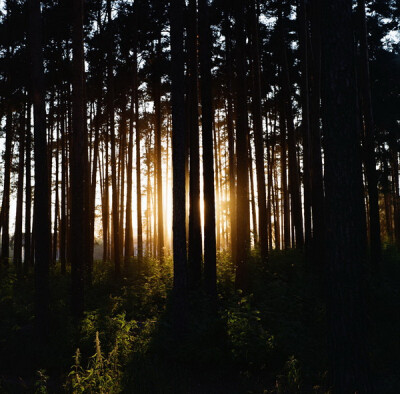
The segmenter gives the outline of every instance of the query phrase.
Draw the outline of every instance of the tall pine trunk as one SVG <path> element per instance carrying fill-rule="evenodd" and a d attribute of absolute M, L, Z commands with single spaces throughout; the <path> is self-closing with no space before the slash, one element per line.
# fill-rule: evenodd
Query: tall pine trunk
<path fill-rule="evenodd" d="M 176 319 L 175 323 L 178 329 L 183 328 L 182 323 L 182 311 L 181 307 L 185 305 L 185 295 L 187 287 L 187 261 L 186 238 L 185 178 L 185 142 L 184 85 L 183 23 L 183 12 L 184 4 L 183 0 L 171 0 L 170 9 L 171 39 L 171 60 L 172 64 L 171 71 L 172 136 L 173 187 L 173 243 L 174 275 L 173 288 L 175 296 L 175 300 Z"/>
<path fill-rule="evenodd" d="M 22 232 L 23 224 L 22 220 L 23 204 L 23 196 L 24 174 L 25 135 L 25 128 L 21 127 L 19 138 L 19 152 L 18 175 L 17 195 L 16 210 L 15 230 L 14 243 L 14 262 L 19 273 L 21 271 L 22 257 Z M 25 118 L 25 109 L 22 116 Z"/>
<path fill-rule="evenodd" d="M 202 128 L 203 158 L 203 177 L 204 199 L 204 276 L 206 289 L 210 297 L 214 299 L 216 296 L 216 239 L 215 206 L 214 173 L 213 150 L 213 123 L 214 117 L 212 101 L 211 49 L 212 40 L 209 17 L 209 8 L 207 0 L 199 0 L 199 46 L 201 86 Z"/>
<path fill-rule="evenodd" d="M 324 131 L 326 218 L 327 225 L 326 242 L 327 283 L 328 287 L 327 299 L 331 368 L 334 393 L 372 393 L 369 377 L 368 354 L 366 334 L 365 279 L 366 251 L 366 229 L 363 193 L 362 164 L 357 114 L 357 96 L 356 92 L 354 48 L 352 22 L 352 1 L 348 0 L 324 1 L 323 51 L 324 59 L 322 114 Z"/>
<path fill-rule="evenodd" d="M 115 128 L 114 97 L 113 55 L 114 40 L 112 14 L 111 7 L 112 0 L 107 0 L 108 32 L 107 74 L 108 82 L 108 111 L 110 131 L 111 153 L 111 168 L 112 200 L 112 236 L 113 254 L 112 258 L 115 268 L 115 274 L 118 278 L 121 272 L 120 261 L 119 223 L 119 201 L 117 185 L 116 147 Z"/>
<path fill-rule="evenodd" d="M 25 226 L 24 249 L 24 258 L 25 270 L 29 270 L 28 269 L 32 262 L 30 258 L 31 252 L 31 234 L 32 230 L 31 219 L 31 202 L 32 198 L 31 181 L 31 142 L 32 138 L 31 131 L 31 106 L 30 95 L 28 95 L 27 112 L 26 135 L 26 141 L 25 145 L 26 157 L 25 165 L 26 171 L 25 194 Z"/>
<path fill-rule="evenodd" d="M 236 219 L 237 229 L 236 234 L 237 238 L 236 243 L 236 275 L 235 282 L 237 287 L 243 289 L 247 288 L 247 262 L 250 249 L 250 214 L 249 207 L 248 146 L 248 125 L 247 102 L 246 72 L 245 43 L 246 39 L 244 22 L 245 4 L 244 0 L 239 0 L 235 2 L 235 30 L 236 42 L 235 55 L 236 81 L 236 141 L 237 163 L 237 176 Z"/>
<path fill-rule="evenodd" d="M 199 146 L 198 82 L 198 73 L 197 52 L 198 48 L 197 41 L 197 11 L 196 0 L 190 0 L 188 10 L 187 34 L 188 60 L 188 97 L 189 137 L 190 170 L 189 175 L 189 239 L 188 252 L 189 274 L 190 286 L 199 284 L 201 278 L 202 250 L 202 239 L 200 209 L 200 169 Z"/>
<path fill-rule="evenodd" d="M 261 106 L 261 85 L 260 68 L 258 26 L 258 18 L 256 0 L 252 0 L 250 9 L 251 11 L 252 65 L 252 103 L 254 135 L 256 162 L 257 185 L 258 207 L 258 228 L 260 252 L 262 262 L 266 263 L 268 256 L 268 242 L 267 211 L 265 178 L 264 153 L 263 132 Z"/>
<path fill-rule="evenodd" d="M 34 143 L 35 177 L 34 214 L 34 248 L 35 270 L 35 314 L 38 332 L 41 337 L 46 337 L 48 329 L 49 313 L 49 268 L 51 248 L 50 241 L 50 192 L 48 172 L 48 163 L 46 133 L 46 123 L 44 77 L 44 72 L 42 48 L 42 21 L 39 0 L 29 0 L 29 31 L 31 62 L 31 73 L 32 79 L 31 83 L 34 112 Z"/>
<path fill-rule="evenodd" d="M 71 306 L 74 317 L 78 318 L 83 316 L 84 308 L 84 290 L 85 268 L 87 253 L 89 247 L 87 215 L 86 197 L 87 189 L 87 168 L 88 164 L 87 151 L 87 138 L 85 122 L 86 118 L 84 114 L 85 109 L 84 102 L 84 59 L 83 36 L 83 0 L 74 0 L 73 7 L 74 12 L 73 25 L 73 37 L 72 44 L 73 48 L 72 87 L 72 131 L 70 165 L 70 190 L 71 196 L 70 219 L 70 254 L 71 258 L 72 298 Z"/>
<path fill-rule="evenodd" d="M 360 21 L 360 33 L 361 87 L 362 109 L 364 124 L 364 157 L 368 191 L 369 201 L 369 228 L 371 252 L 371 260 L 374 268 L 378 268 L 381 258 L 381 243 L 378 193 L 376 164 L 375 153 L 374 126 L 371 97 L 371 93 L 369 69 L 369 61 L 366 18 L 365 7 L 365 0 L 358 0 L 358 9 Z"/>

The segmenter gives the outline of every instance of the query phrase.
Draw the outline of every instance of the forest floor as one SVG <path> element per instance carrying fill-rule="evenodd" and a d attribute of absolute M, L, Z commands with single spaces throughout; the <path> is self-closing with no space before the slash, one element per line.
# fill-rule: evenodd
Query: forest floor
<path fill-rule="evenodd" d="M 33 317 L 34 283 L 32 273 L 18 278 L 11 267 L 0 271 L 0 392 L 11 393 L 31 392 L 46 393 L 70 392 L 181 393 L 329 393 L 327 373 L 327 347 L 324 299 L 324 282 L 318 275 L 311 273 L 301 254 L 293 251 L 271 253 L 267 270 L 261 266 L 256 255 L 251 258 L 248 290 L 245 294 L 234 289 L 234 269 L 227 255 L 218 255 L 218 311 L 209 308 L 201 289 L 190 294 L 189 307 L 186 313 L 186 329 L 178 335 L 170 311 L 170 298 L 172 282 L 172 260 L 166 259 L 162 265 L 158 261 L 148 260 L 142 270 L 117 281 L 110 264 L 96 262 L 92 286 L 86 291 L 86 316 L 79 326 L 74 325 L 69 312 L 69 275 L 61 276 L 58 265 L 51 268 L 51 319 L 48 342 L 44 344 L 38 341 L 34 330 Z M 373 377 L 378 394 L 400 393 L 400 256 L 389 246 L 385 251 L 380 275 L 370 275 L 368 300 L 370 343 Z"/>

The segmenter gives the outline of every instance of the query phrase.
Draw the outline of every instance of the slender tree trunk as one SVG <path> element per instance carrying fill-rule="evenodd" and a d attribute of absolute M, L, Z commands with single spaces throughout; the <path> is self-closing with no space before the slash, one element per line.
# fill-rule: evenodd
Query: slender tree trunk
<path fill-rule="evenodd" d="M 58 242 L 58 234 L 59 220 L 58 222 L 59 214 L 59 140 L 60 134 L 59 130 L 60 126 L 60 122 L 58 118 L 56 129 L 56 151 L 55 158 L 56 162 L 55 169 L 56 173 L 55 182 L 55 192 L 54 213 L 54 217 L 53 222 L 54 220 L 53 239 L 53 249 L 52 247 L 53 257 L 52 259 L 55 264 L 57 258 Z"/>
<path fill-rule="evenodd" d="M 310 148 L 310 133 L 309 110 L 309 89 L 308 54 L 308 32 L 306 14 L 306 0 L 298 0 L 298 20 L 299 42 L 301 62 L 301 97 L 302 119 L 301 124 L 303 140 L 303 173 L 304 195 L 304 236 L 305 256 L 308 261 L 309 251 L 311 241 L 311 207 L 312 201 L 310 163 L 311 163 Z"/>
<path fill-rule="evenodd" d="M 320 118 L 321 82 L 321 37 L 320 14 L 321 2 L 318 0 L 311 0 L 310 8 L 311 48 L 309 52 L 311 58 L 309 63 L 310 75 L 309 79 L 311 88 L 310 103 L 310 113 L 311 155 L 312 159 L 311 168 L 312 208 L 312 226 L 313 230 L 312 237 L 312 251 L 313 267 L 319 268 L 324 260 L 325 230 L 325 214 L 324 199 L 321 139 Z"/>
<path fill-rule="evenodd" d="M 214 115 L 212 101 L 211 49 L 212 39 L 210 28 L 209 13 L 209 8 L 207 0 L 199 0 L 199 46 L 201 86 L 202 126 L 203 160 L 203 177 L 204 199 L 204 276 L 206 289 L 209 295 L 212 299 L 216 298 L 216 239 L 214 173 L 213 150 L 213 121 Z"/>
<path fill-rule="evenodd" d="M 375 153 L 374 126 L 371 97 L 371 92 L 369 70 L 369 61 L 366 18 L 365 9 L 365 0 L 358 0 L 358 8 L 360 20 L 360 33 L 361 87 L 362 105 L 364 125 L 364 158 L 369 200 L 369 228 L 371 252 L 371 263 L 376 270 L 380 264 L 381 258 L 381 242 L 380 229 L 379 206 L 379 200 L 377 182 L 377 177 Z"/>
<path fill-rule="evenodd" d="M 29 270 L 28 269 L 32 262 L 30 258 L 31 252 L 31 231 L 32 233 L 31 224 L 31 202 L 32 198 L 31 181 L 31 119 L 31 108 L 30 95 L 29 95 L 27 107 L 26 150 L 26 157 L 25 166 L 26 170 L 25 199 L 25 237 L 24 254 L 24 258 L 25 270 Z"/>
<path fill-rule="evenodd" d="M 246 73 L 245 44 L 245 28 L 244 24 L 245 2 L 242 0 L 235 1 L 235 25 L 236 45 L 235 52 L 236 80 L 236 134 L 237 168 L 237 197 L 236 201 L 237 205 L 236 220 L 237 225 L 236 256 L 236 275 L 235 282 L 237 287 L 243 289 L 247 288 L 247 262 L 250 249 L 250 216 L 249 207 L 248 148 L 248 128 L 247 105 Z"/>
<path fill-rule="evenodd" d="M 288 134 L 288 148 L 289 170 L 289 188 L 291 200 L 292 214 L 292 222 L 295 232 L 295 242 L 296 248 L 302 249 L 304 244 L 303 227 L 303 219 L 301 203 L 301 199 L 299 175 L 299 169 L 296 154 L 296 145 L 291 96 L 289 74 L 289 69 L 287 57 L 287 46 L 284 29 L 283 21 L 281 21 L 282 65 L 282 89 L 284 104 L 284 109 Z"/>
<path fill-rule="evenodd" d="M 281 103 L 279 112 L 280 130 L 281 156 L 281 196 L 283 204 L 283 227 L 284 249 L 290 249 L 290 216 L 289 199 L 287 183 L 287 161 L 286 124 L 284 114 L 283 103 Z"/>
<path fill-rule="evenodd" d="M 23 197 L 24 175 L 24 164 L 25 142 L 25 128 L 21 127 L 20 131 L 19 140 L 19 152 L 18 175 L 17 195 L 16 210 L 15 230 L 14 241 L 14 262 L 16 266 L 18 272 L 21 272 L 22 256 L 22 232 L 23 224 L 22 220 L 23 204 Z M 25 117 L 25 110 L 22 116 Z"/>
<path fill-rule="evenodd" d="M 121 251 L 121 255 L 123 256 L 124 246 L 124 219 L 125 187 L 125 173 L 126 151 L 126 132 L 127 134 L 126 125 L 127 120 L 126 117 L 126 110 L 124 107 L 123 109 L 120 121 L 120 140 L 119 163 L 119 170 L 120 176 L 119 189 L 120 193 L 119 224 L 119 240 L 120 244 L 119 249 Z"/>
<path fill-rule="evenodd" d="M 250 196 L 251 214 L 253 225 L 253 237 L 254 245 L 258 245 L 258 240 L 256 211 L 255 192 L 253 172 L 253 158 L 251 144 L 249 143 L 249 176 Z"/>
<path fill-rule="evenodd" d="M 261 105 L 261 88 L 260 65 L 259 53 L 258 20 L 258 16 L 256 6 L 257 0 L 251 0 L 251 11 L 252 65 L 252 105 L 254 129 L 254 135 L 256 162 L 257 182 L 258 210 L 259 241 L 261 258 L 263 263 L 266 263 L 268 258 L 268 239 L 267 216 L 267 209 L 265 183 L 264 150 Z"/>
<path fill-rule="evenodd" d="M 189 130 L 190 135 L 189 142 L 190 159 L 189 198 L 189 238 L 188 253 L 189 273 L 190 287 L 198 285 L 201 279 L 202 259 L 202 239 L 200 209 L 200 170 L 199 147 L 199 125 L 198 102 L 198 73 L 197 52 L 198 48 L 197 41 L 197 13 L 196 0 L 190 0 L 188 10 L 187 36 L 188 58 L 188 104 Z"/>
<path fill-rule="evenodd" d="M 109 131 L 108 126 L 105 131 L 105 136 L 104 147 L 105 151 L 104 166 L 104 179 L 103 202 L 102 206 L 103 210 L 103 261 L 109 260 L 110 255 L 109 240 L 110 236 L 109 213 L 109 168 L 108 170 L 109 162 Z"/>
<path fill-rule="evenodd" d="M 135 86 L 132 87 L 131 104 L 129 122 L 129 132 L 128 151 L 127 174 L 127 194 L 126 198 L 125 239 L 125 258 L 124 262 L 125 266 L 125 271 L 127 271 L 131 260 L 133 256 L 133 239 L 132 216 L 132 184 L 133 162 L 133 137 L 134 139 L 133 130 L 135 112 L 134 93 Z"/>
<path fill-rule="evenodd" d="M 187 285 L 187 262 L 186 239 L 186 226 L 185 221 L 186 217 L 185 198 L 185 134 L 184 95 L 184 66 L 183 43 L 183 14 L 184 2 L 181 0 L 171 0 L 170 9 L 171 35 L 171 59 L 172 63 L 171 76 L 171 83 L 172 125 L 173 129 L 172 134 L 173 186 L 173 242 L 174 264 L 174 280 L 173 287 L 175 295 L 175 310 L 180 312 L 175 315 L 181 317 L 182 311 L 180 307 L 185 305 L 185 296 Z M 182 327 L 181 322 L 176 321 L 178 328 Z"/>
<path fill-rule="evenodd" d="M 228 140 L 229 162 L 229 210 L 230 224 L 231 242 L 230 244 L 232 256 L 232 260 L 236 262 L 236 242 L 237 238 L 236 231 L 237 233 L 236 214 L 236 171 L 235 148 L 235 141 L 233 119 L 233 108 L 232 85 L 233 76 L 232 63 L 232 56 L 231 29 L 229 19 L 226 15 L 225 17 L 226 53 L 227 75 L 227 120 L 226 118 L 227 126 Z"/>
<path fill-rule="evenodd" d="M 67 256 L 66 252 L 67 234 L 68 223 L 67 208 L 67 179 L 68 166 L 66 158 L 67 152 L 66 153 L 67 137 L 65 127 L 65 122 L 64 113 L 65 108 L 63 107 L 61 110 L 61 150 L 62 158 L 61 164 L 62 168 L 61 177 L 61 210 L 60 214 L 61 218 L 60 223 L 60 256 L 61 272 L 64 276 L 66 273 L 66 262 Z"/>
<path fill-rule="evenodd" d="M 6 139 L 5 143 L 4 166 L 3 196 L 2 205 L 2 237 L 1 256 L 1 260 L 3 264 L 8 265 L 9 261 L 9 223 L 10 201 L 10 179 L 11 171 L 12 149 L 12 140 L 13 136 L 12 117 L 11 108 L 8 108 L 6 116 Z"/>
<path fill-rule="evenodd" d="M 164 240 L 163 208 L 163 196 L 162 173 L 162 156 L 161 133 L 162 126 L 161 105 L 161 72 L 160 68 L 161 54 L 161 32 L 159 32 L 159 37 L 157 43 L 156 56 L 154 68 L 153 83 L 153 93 L 155 116 L 155 190 L 156 194 L 154 196 L 156 202 L 155 206 L 156 210 L 154 211 L 154 220 L 157 221 L 157 231 L 155 226 L 154 230 L 157 232 L 157 245 L 156 245 L 157 256 L 161 261 L 163 260 Z"/>
<path fill-rule="evenodd" d="M 95 204 L 96 198 L 97 176 L 97 165 L 99 158 L 100 127 L 101 105 L 101 95 L 97 100 L 96 106 L 95 125 L 94 124 L 95 130 L 93 151 L 92 166 L 91 176 L 90 197 L 90 210 L 89 214 L 90 220 L 90 258 L 88 266 L 89 272 L 88 283 L 91 283 L 91 279 L 93 269 L 94 251 L 94 246 L 95 214 L 96 208 Z"/>
<path fill-rule="evenodd" d="M 216 223 L 216 250 L 220 249 L 221 242 L 220 213 L 221 212 L 220 207 L 220 200 L 221 202 L 220 193 L 220 181 L 221 177 L 220 173 L 221 169 L 220 162 L 219 139 L 219 132 L 214 121 L 213 127 L 214 149 L 215 174 L 215 213 L 216 219 L 215 217 Z"/>
<path fill-rule="evenodd" d="M 365 286 L 366 246 L 366 228 L 363 195 L 362 166 L 360 140 L 358 129 L 354 50 L 352 22 L 352 1 L 348 0 L 324 1 L 323 55 L 325 60 L 322 109 L 323 113 L 325 169 L 326 217 L 327 222 L 326 247 L 327 278 L 328 290 L 327 298 L 328 310 L 329 337 L 331 348 L 331 369 L 333 381 L 333 392 L 337 393 L 372 392 L 370 381 L 366 332 Z"/>
<path fill-rule="evenodd" d="M 119 225 L 119 210 L 118 203 L 119 199 L 117 185 L 116 151 L 115 125 L 114 102 L 114 87 L 113 64 L 113 48 L 114 44 L 113 25 L 111 9 L 112 0 L 107 0 L 107 11 L 109 28 L 108 47 L 108 106 L 110 127 L 111 147 L 111 157 L 112 207 L 112 211 L 113 259 L 115 267 L 115 274 L 118 278 L 121 274 L 120 259 Z"/>
<path fill-rule="evenodd" d="M 39 337 L 46 338 L 48 330 L 49 312 L 49 269 L 51 245 L 50 244 L 50 221 L 49 208 L 50 188 L 48 182 L 48 172 L 46 130 L 45 95 L 44 86 L 44 73 L 42 49 L 42 23 L 39 0 L 29 0 L 29 29 L 31 64 L 31 73 L 32 79 L 31 84 L 34 109 L 34 142 L 35 176 L 34 217 L 34 241 L 35 263 L 35 315 Z"/>
<path fill-rule="evenodd" d="M 87 253 L 89 246 L 88 231 L 86 198 L 87 188 L 87 131 L 84 122 L 86 121 L 84 99 L 84 59 L 83 36 L 83 0 L 74 0 L 73 7 L 74 12 L 73 25 L 73 38 L 72 43 L 73 47 L 72 110 L 72 132 L 70 166 L 70 184 L 71 201 L 70 216 L 70 240 L 72 291 L 72 303 L 71 301 L 72 312 L 75 318 L 79 318 L 83 316 L 84 308 L 84 290 L 85 268 Z"/>
<path fill-rule="evenodd" d="M 142 213 L 142 198 L 141 175 L 141 151 L 140 144 L 141 139 L 139 123 L 139 99 L 138 95 L 137 56 L 137 49 L 134 55 L 134 72 L 135 112 L 136 146 L 136 170 L 137 192 L 137 245 L 138 249 L 137 253 L 138 259 L 138 264 L 140 268 L 143 256 L 143 246 Z"/>

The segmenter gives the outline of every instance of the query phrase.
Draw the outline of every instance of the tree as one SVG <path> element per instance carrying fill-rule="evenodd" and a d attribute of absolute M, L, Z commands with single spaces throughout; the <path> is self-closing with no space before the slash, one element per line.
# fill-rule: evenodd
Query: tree
<path fill-rule="evenodd" d="M 86 193 L 88 192 L 87 177 L 87 137 L 85 121 L 84 86 L 84 60 L 83 37 L 83 0 L 74 0 L 73 27 L 73 65 L 72 84 L 73 88 L 72 95 L 72 128 L 71 151 L 70 165 L 71 199 L 70 215 L 71 219 L 70 230 L 70 245 L 72 288 L 72 312 L 74 316 L 78 318 L 82 316 L 84 311 L 84 282 L 86 250 L 89 246 L 89 241 L 87 232 L 88 208 L 86 205 Z"/>
<path fill-rule="evenodd" d="M 368 33 L 367 29 L 365 9 L 365 0 L 358 0 L 358 9 L 360 21 L 360 57 L 361 62 L 360 66 L 361 82 L 360 93 L 362 100 L 362 111 L 364 123 L 364 157 L 369 200 L 369 228 L 371 251 L 371 260 L 375 269 L 379 266 L 381 258 L 381 245 L 380 224 L 378 199 L 377 176 L 375 154 L 374 126 L 371 96 L 368 43 L 367 37 Z"/>
<path fill-rule="evenodd" d="M 183 9 L 184 5 L 182 0 L 171 0 L 170 9 L 171 39 L 171 84 L 172 124 L 172 150 L 173 172 L 173 246 L 174 268 L 174 287 L 175 297 L 177 305 L 181 305 L 185 303 L 185 294 L 187 286 L 187 262 L 186 239 L 186 227 L 185 220 L 186 216 L 185 203 L 185 140 L 184 117 L 184 66 L 183 43 Z"/>
<path fill-rule="evenodd" d="M 310 42 L 311 48 L 309 52 L 310 60 L 309 64 L 310 76 L 310 119 L 311 167 L 312 217 L 312 253 L 313 267 L 320 268 L 323 260 L 325 240 L 325 213 L 324 200 L 323 177 L 323 171 L 321 147 L 321 117 L 320 113 L 321 91 L 321 10 L 321 4 L 319 0 L 312 0 L 310 4 L 310 31 L 311 37 Z"/>
<path fill-rule="evenodd" d="M 163 196 L 162 173 L 162 156 L 161 133 L 162 126 L 161 105 L 161 69 L 160 71 L 161 63 L 161 32 L 160 30 L 156 46 L 156 52 L 154 61 L 153 80 L 153 94 L 155 117 L 155 184 L 157 196 L 157 256 L 161 259 L 163 258 L 164 246 L 164 233 L 163 210 Z"/>
<path fill-rule="evenodd" d="M 367 393 L 372 391 L 369 379 L 368 358 L 366 339 L 365 278 L 366 243 L 366 230 L 363 191 L 361 150 L 357 114 L 357 100 L 355 74 L 355 63 L 352 21 L 352 2 L 348 0 L 324 1 L 323 49 L 324 67 L 322 114 L 324 133 L 325 171 L 326 225 L 326 258 L 328 291 L 327 298 L 329 333 L 334 391 L 338 393 L 360 392 Z"/>
<path fill-rule="evenodd" d="M 31 121 L 31 107 L 30 94 L 28 94 L 27 110 L 26 133 L 26 141 L 25 145 L 26 156 L 25 165 L 26 169 L 25 196 L 25 226 L 24 249 L 24 257 L 25 271 L 32 263 L 30 258 L 31 252 L 31 199 L 32 195 L 31 184 Z"/>
<path fill-rule="evenodd" d="M 21 269 L 22 257 L 22 220 L 23 200 L 24 166 L 25 144 L 25 127 L 21 127 L 21 130 L 19 134 L 19 151 L 18 174 L 17 199 L 16 216 L 15 225 L 14 248 L 14 262 L 17 268 L 18 273 Z M 22 116 L 25 120 L 25 109 Z"/>
<path fill-rule="evenodd" d="M 200 169 L 199 146 L 198 82 L 198 69 L 197 54 L 198 50 L 197 25 L 197 0 L 190 0 L 188 8 L 187 30 L 188 84 L 188 95 L 189 139 L 190 166 L 189 177 L 189 240 L 188 249 L 189 279 L 192 285 L 196 285 L 201 281 L 202 261 L 202 237 L 200 211 Z"/>
<path fill-rule="evenodd" d="M 119 220 L 119 212 L 118 201 L 119 201 L 117 185 L 116 149 L 115 127 L 114 88 L 113 63 L 113 54 L 114 40 L 112 14 L 112 0 L 107 0 L 108 34 L 107 70 L 108 90 L 108 109 L 110 133 L 111 151 L 111 166 L 112 200 L 112 208 L 113 250 L 113 259 L 115 267 L 115 273 L 118 278 L 121 272 L 120 261 Z"/>
<path fill-rule="evenodd" d="M 49 310 L 49 268 L 51 248 L 50 223 L 50 195 L 46 133 L 46 120 L 44 86 L 44 73 L 42 47 L 42 23 L 39 0 L 29 0 L 29 40 L 31 63 L 31 74 L 32 78 L 31 85 L 31 94 L 34 110 L 34 138 L 35 180 L 34 209 L 34 237 L 35 289 L 35 314 L 38 333 L 42 338 L 46 336 L 48 330 Z"/>
<path fill-rule="evenodd" d="M 291 201 L 291 207 L 292 221 L 295 232 L 294 236 L 296 248 L 302 249 L 304 244 L 303 225 L 303 217 L 301 203 L 301 197 L 298 162 L 296 155 L 296 145 L 295 132 L 291 94 L 289 67 L 287 55 L 287 46 L 285 28 L 286 15 L 282 9 L 280 16 L 280 20 L 281 58 L 281 73 L 282 95 L 284 106 L 284 114 L 287 130 L 288 163 L 289 175 L 289 189 Z"/>
<path fill-rule="evenodd" d="M 265 179 L 264 154 L 263 132 L 261 108 L 261 87 L 260 66 L 258 42 L 258 16 L 256 8 L 256 0 L 253 0 L 250 5 L 252 44 L 252 76 L 253 84 L 252 100 L 254 131 L 254 137 L 256 160 L 257 186 L 258 212 L 259 240 L 261 259 L 265 264 L 268 257 L 268 246 L 267 207 L 266 202 Z"/>
<path fill-rule="evenodd" d="M 199 19 L 200 69 L 202 121 L 203 161 L 204 206 L 204 271 L 205 283 L 208 293 L 211 298 L 216 298 L 216 251 L 215 206 L 214 175 L 213 150 L 213 123 L 212 86 L 211 63 L 211 53 L 212 37 L 210 29 L 208 0 L 199 0 Z"/>
<path fill-rule="evenodd" d="M 236 40 L 235 57 L 236 81 L 235 80 L 236 100 L 236 141 L 237 163 L 237 174 L 236 221 L 237 227 L 236 238 L 236 287 L 244 289 L 247 284 L 247 261 L 250 250 L 250 227 L 249 194 L 248 159 L 248 126 L 247 103 L 246 70 L 245 47 L 245 38 L 244 23 L 245 5 L 243 0 L 239 0 L 235 2 L 235 36 Z"/>

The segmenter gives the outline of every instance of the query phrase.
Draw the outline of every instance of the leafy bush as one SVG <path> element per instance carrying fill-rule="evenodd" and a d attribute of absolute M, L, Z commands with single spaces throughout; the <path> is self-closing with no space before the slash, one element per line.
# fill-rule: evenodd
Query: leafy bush
<path fill-rule="evenodd" d="M 118 359 L 118 345 L 116 342 L 115 346 L 110 353 L 106 356 L 102 354 L 98 332 L 96 332 L 95 344 L 96 352 L 90 359 L 86 369 L 81 366 L 81 356 L 79 348 L 76 351 L 75 357 L 75 362 L 70 373 L 66 388 L 69 392 L 78 393 L 117 393 L 121 391 L 120 383 L 121 371 Z"/>

